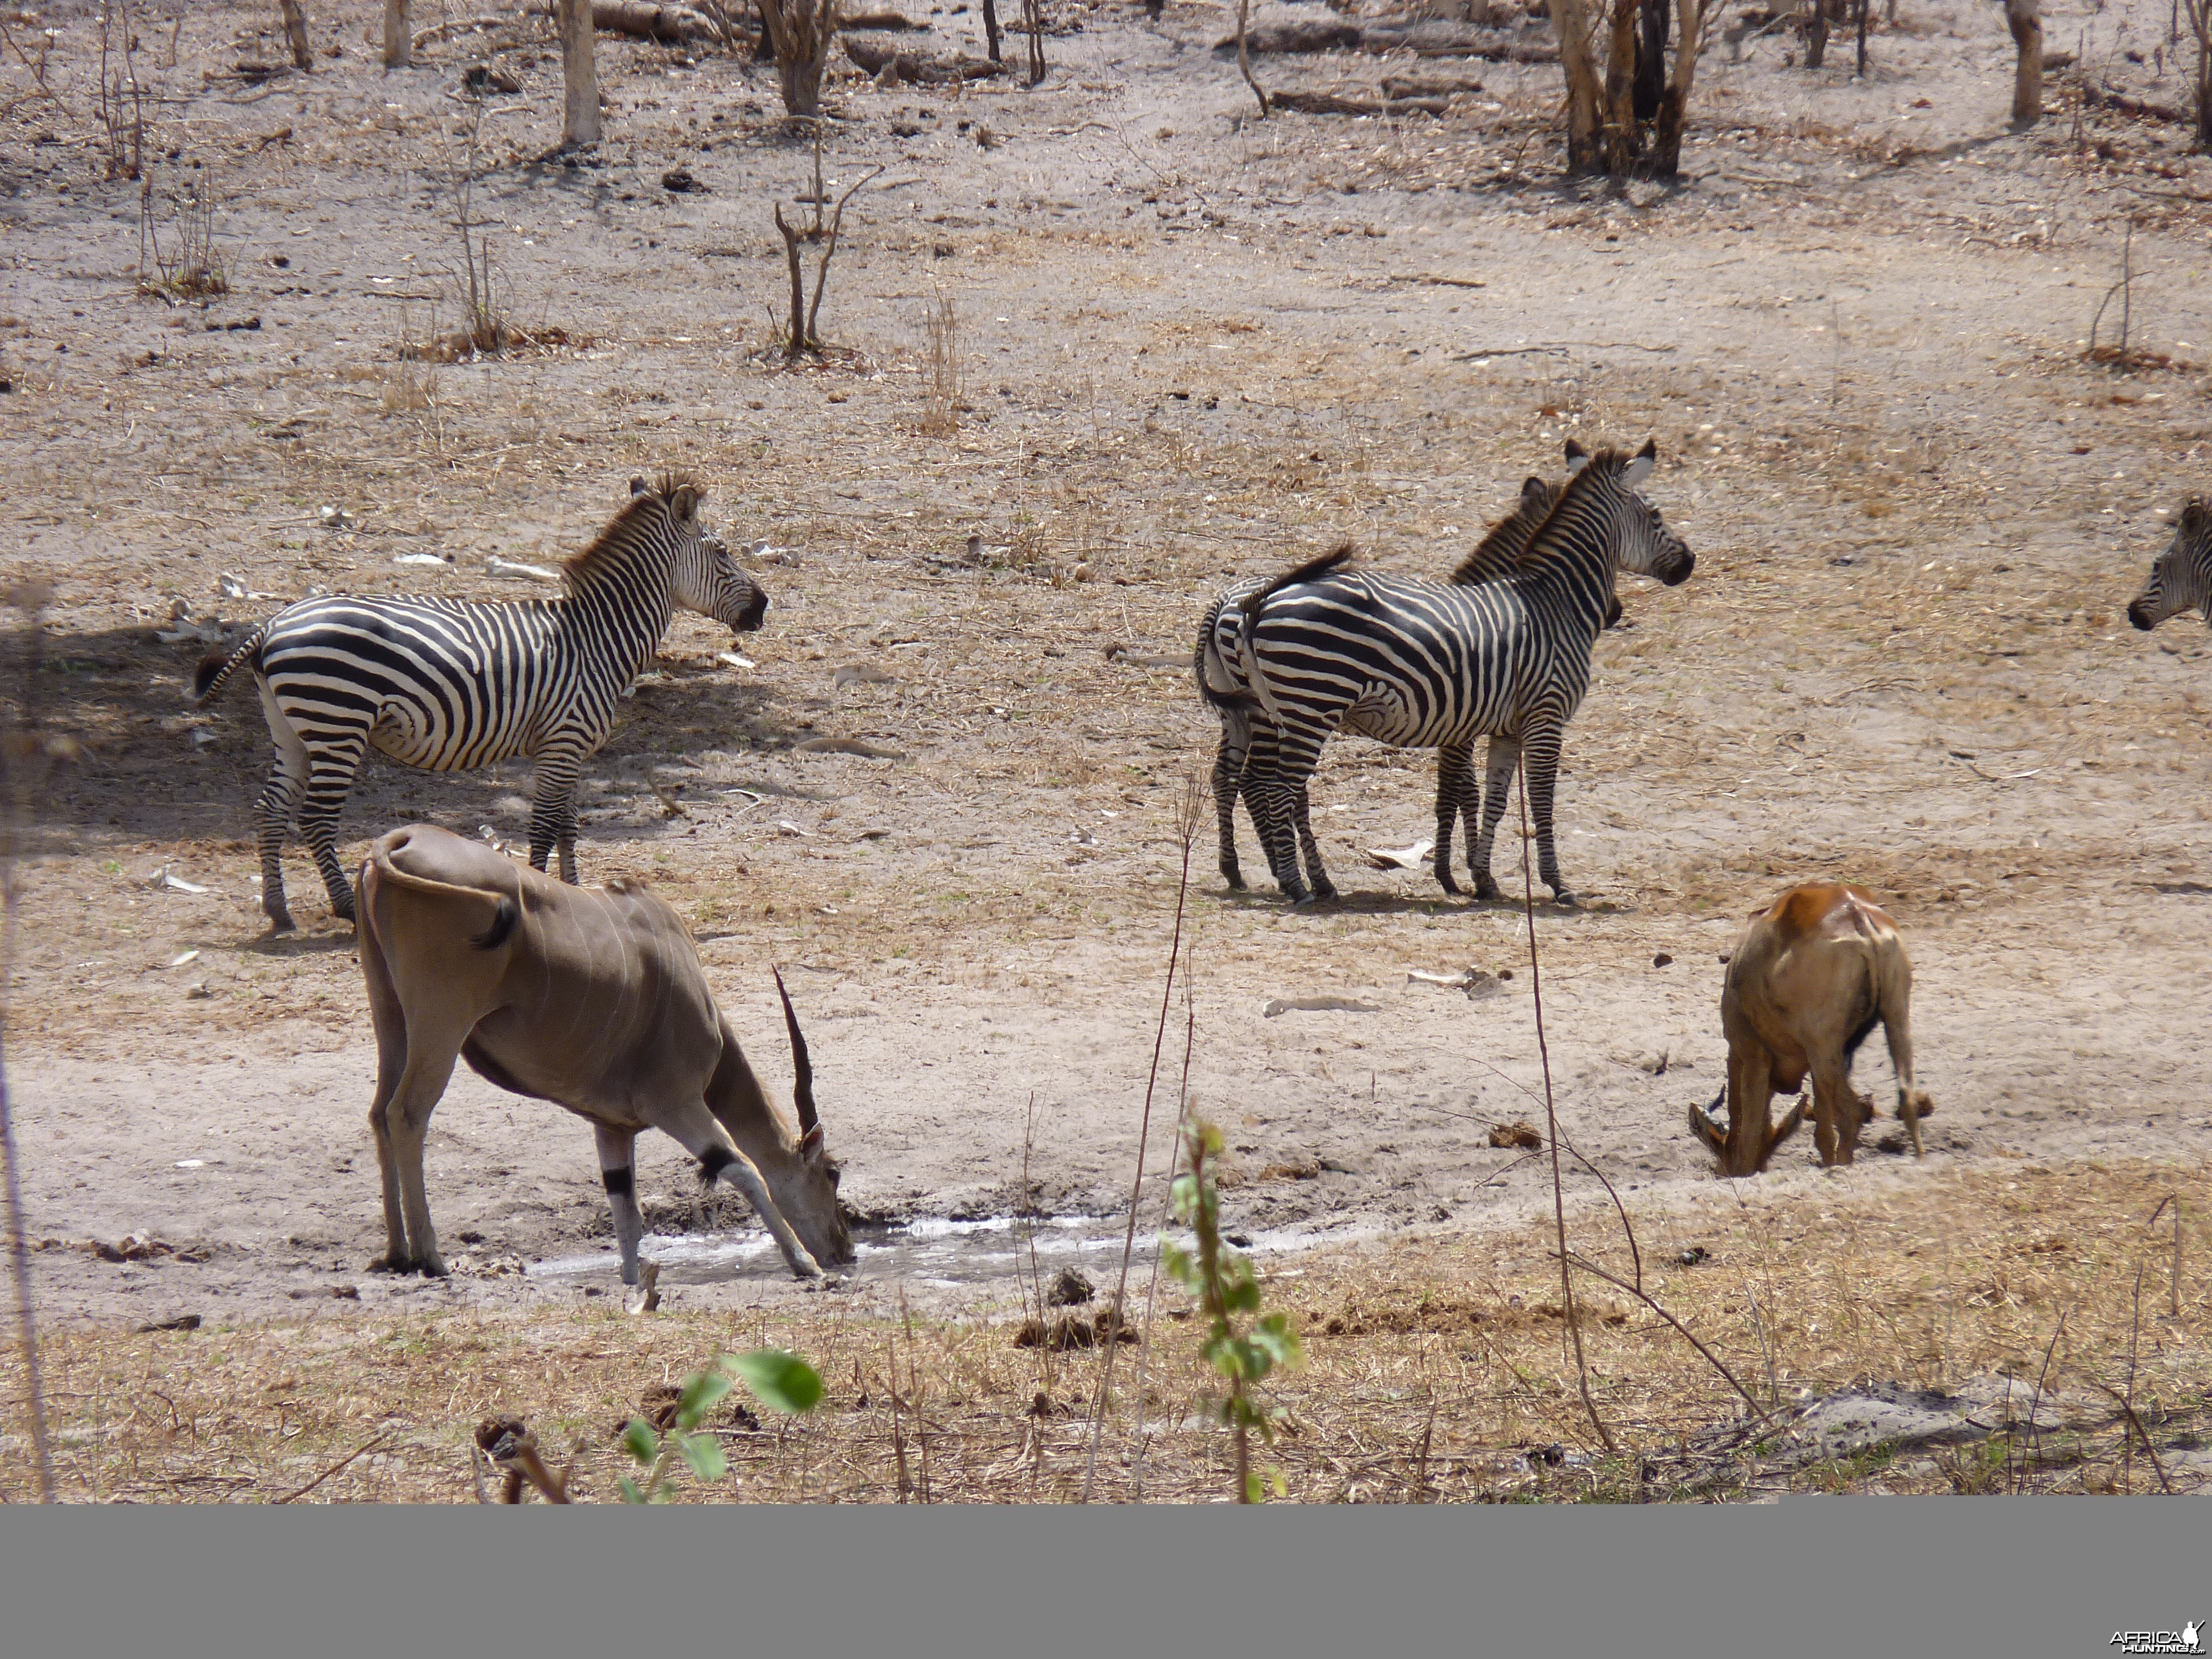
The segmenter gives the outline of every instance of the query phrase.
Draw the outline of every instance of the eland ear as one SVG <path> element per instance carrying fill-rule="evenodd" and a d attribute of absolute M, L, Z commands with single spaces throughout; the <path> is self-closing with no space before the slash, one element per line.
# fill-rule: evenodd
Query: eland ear
<path fill-rule="evenodd" d="M 799 1151 L 803 1158 L 811 1158 L 818 1156 L 822 1151 L 823 1141 L 823 1127 L 818 1121 L 805 1132 L 799 1142 Z"/>
<path fill-rule="evenodd" d="M 630 495 L 633 498 L 644 494 L 649 489 L 648 480 L 642 476 L 634 476 L 629 482 Z"/>
<path fill-rule="evenodd" d="M 1651 473 L 1656 466 L 1657 457 L 1656 440 L 1647 439 L 1647 442 L 1628 464 L 1621 474 L 1621 482 L 1625 487 L 1632 489 L 1638 488 Z"/>

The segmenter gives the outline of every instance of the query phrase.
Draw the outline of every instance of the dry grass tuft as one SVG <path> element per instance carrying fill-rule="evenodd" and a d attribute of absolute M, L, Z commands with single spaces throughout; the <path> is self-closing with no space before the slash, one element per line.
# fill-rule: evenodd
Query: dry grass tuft
<path fill-rule="evenodd" d="M 2211 1168 L 1996 1164 L 1904 1183 L 1863 1170 L 1801 1193 L 1794 1181 L 1711 1186 L 1677 1209 L 1640 1218 L 1644 1288 L 1749 1382 L 1771 1415 L 1759 1419 L 1668 1327 L 1620 1298 L 1583 1300 L 1583 1338 L 1601 1411 L 1629 1455 L 1612 1460 L 1593 1448 L 1564 1342 L 1547 1224 L 1500 1236 L 1398 1237 L 1386 1253 L 1341 1252 L 1270 1264 L 1264 1288 L 1306 1338 L 1307 1367 L 1276 1381 L 1286 1425 L 1273 1450 L 1293 1497 L 1310 1501 L 1570 1501 L 1744 1497 L 1779 1491 L 2136 1492 L 2203 1489 L 2212 1474 L 2202 1443 L 2212 1360 L 2197 1334 L 2212 1313 L 2202 1240 L 2190 1242 L 2170 1315 L 2166 1280 L 2174 1248 L 2169 1194 L 2202 1217 Z M 830 1384 L 823 1407 L 805 1419 L 718 1424 L 734 1479 L 684 1494 L 762 1501 L 1067 1501 L 1081 1488 L 1095 1349 L 1041 1376 L 1014 1308 L 984 1304 L 956 1318 L 909 1317 L 884 1290 L 867 1286 L 787 1310 L 632 1318 L 598 1301 L 507 1313 L 330 1311 L 304 1322 L 129 1334 L 79 1330 L 46 1340 L 62 1490 L 73 1499 L 271 1500 L 380 1436 L 385 1443 L 328 1476 L 311 1501 L 472 1501 L 471 1426 L 504 1413 L 526 1418 L 550 1447 L 584 1441 L 571 1483 L 580 1500 L 610 1500 L 624 1462 L 611 1431 L 718 1348 L 775 1345 L 807 1356 Z M 2049 1408 L 1979 1444 L 1812 1457 L 1790 1425 L 1802 1401 L 1865 1380 L 1953 1390 L 1978 1376 L 2038 1381 L 2056 1399 L 2129 1398 L 2158 1462 L 2114 1407 L 2100 1426 Z M 1210 1381 L 1188 1308 L 1167 1304 L 1144 1371 L 1144 1491 L 1155 1502 L 1212 1498 L 1224 1489 L 1230 1437 L 1200 1416 Z M 1129 1495 L 1136 1398 L 1120 1389 L 1107 1419 L 1099 1496 Z M 1575 1219 L 1575 1247 L 1624 1274 L 1631 1270 L 1609 1206 Z M 16 1352 L 0 1361 L 5 1447 L 21 1446 L 23 1370 Z M 0 1457 L 0 1495 L 28 1497 L 23 1457 Z"/>

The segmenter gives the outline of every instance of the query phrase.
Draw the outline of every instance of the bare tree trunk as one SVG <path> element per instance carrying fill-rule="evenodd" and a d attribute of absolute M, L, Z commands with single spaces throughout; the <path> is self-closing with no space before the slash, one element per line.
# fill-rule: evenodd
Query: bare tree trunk
<path fill-rule="evenodd" d="M 1826 47 L 1829 33 L 1828 0 L 1811 0 L 1811 14 L 1807 27 L 1807 49 L 1805 66 L 1808 71 L 1820 70 L 1824 65 Z"/>
<path fill-rule="evenodd" d="M 1867 42 L 1869 21 L 1869 0 L 1856 0 L 1856 74 L 1863 79 L 1866 74 L 1868 64 Z"/>
<path fill-rule="evenodd" d="M 2197 42 L 2197 54 L 2194 93 L 2194 117 L 2199 144 L 2212 152 L 2212 0 L 2186 0 L 2187 21 Z"/>
<path fill-rule="evenodd" d="M 600 113 L 593 53 L 594 31 L 591 0 L 558 0 L 556 18 L 562 52 L 564 84 L 563 147 L 596 145 L 601 139 Z"/>
<path fill-rule="evenodd" d="M 1571 174 L 1600 172 L 1602 167 L 1600 126 L 1601 88 L 1589 49 L 1589 20 L 1583 0 L 1547 0 L 1568 90 L 1568 169 Z"/>
<path fill-rule="evenodd" d="M 2042 112 L 2042 74 L 2043 33 L 2039 15 L 2039 0 L 2005 0 L 2008 24 L 2018 51 L 2012 118 L 2015 125 L 2030 125 L 2039 120 Z"/>
<path fill-rule="evenodd" d="M 1666 55 L 1670 34 L 1671 0 L 1640 0 L 1636 48 L 1634 112 L 1638 123 L 1650 123 L 1656 118 L 1668 76 Z"/>
<path fill-rule="evenodd" d="M 294 65 L 302 73 L 311 73 L 313 67 L 313 55 L 308 38 L 307 19 L 299 0 L 280 0 L 280 11 Z"/>
<path fill-rule="evenodd" d="M 1679 0 L 1678 30 L 1672 75 L 1662 94 L 1654 141 L 1653 171 L 1660 178 L 1674 178 L 1679 173 L 1680 151 L 1703 32 L 1710 14 L 1706 0 Z"/>
<path fill-rule="evenodd" d="M 994 0 L 981 0 L 982 16 L 986 32 L 988 56 L 993 64 L 1001 64 L 1001 33 Z"/>
<path fill-rule="evenodd" d="M 821 80 L 836 38 L 835 0 L 759 0 L 763 18 L 774 47 L 781 92 L 787 115 L 811 118 L 819 114 Z"/>
<path fill-rule="evenodd" d="M 1260 115 L 1264 120 L 1269 112 L 1270 102 L 1267 94 L 1258 83 L 1252 72 L 1247 40 L 1249 0 L 1239 0 L 1237 13 L 1237 42 L 1239 68 L 1243 79 L 1257 100 Z"/>
<path fill-rule="evenodd" d="M 382 64 L 386 70 L 407 67 L 411 64 L 411 32 L 410 18 L 410 0 L 385 0 L 384 11 Z"/>
<path fill-rule="evenodd" d="M 1621 178 L 1631 172 L 1639 149 L 1638 135 L 1633 111 L 1635 38 L 1640 0 L 1613 0 L 1605 78 L 1604 152 L 1607 173 Z"/>

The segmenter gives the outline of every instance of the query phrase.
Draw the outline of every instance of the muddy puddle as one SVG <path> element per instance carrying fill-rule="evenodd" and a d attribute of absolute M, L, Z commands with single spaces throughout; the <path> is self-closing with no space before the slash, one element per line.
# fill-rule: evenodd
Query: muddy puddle
<path fill-rule="evenodd" d="M 969 1220 L 924 1218 L 908 1224 L 854 1230 L 858 1261 L 848 1276 L 860 1280 L 939 1288 L 1008 1287 L 1030 1273 L 1033 1252 L 1036 1271 L 1048 1279 L 1072 1266 L 1096 1281 L 1118 1266 L 1125 1224 L 1104 1218 L 1072 1215 L 1030 1220 L 1002 1216 Z M 662 1286 L 726 1283 L 782 1269 L 773 1242 L 763 1231 L 647 1234 L 640 1249 L 643 1260 L 659 1263 Z M 541 1261 L 526 1268 L 528 1279 L 550 1288 L 567 1285 L 610 1289 L 619 1286 L 618 1259 L 611 1245 L 607 1249 Z M 1276 1229 L 1237 1234 L 1235 1243 L 1255 1255 L 1276 1255 L 1365 1236 L 1363 1231 Z M 1135 1261 L 1148 1263 L 1154 1236 L 1139 1231 Z"/>

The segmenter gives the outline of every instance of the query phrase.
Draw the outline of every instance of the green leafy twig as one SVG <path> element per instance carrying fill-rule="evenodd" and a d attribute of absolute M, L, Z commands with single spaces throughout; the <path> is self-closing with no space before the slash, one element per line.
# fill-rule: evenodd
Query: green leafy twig
<path fill-rule="evenodd" d="M 796 1415 L 811 1411 L 823 1396 L 823 1384 L 817 1372 L 802 1358 L 780 1349 L 759 1349 L 739 1354 L 719 1354 L 708 1368 L 691 1374 L 684 1380 L 671 1425 L 661 1434 L 642 1418 L 632 1418 L 623 1431 L 620 1444 L 645 1472 L 642 1484 L 626 1474 L 618 1482 L 624 1503 L 647 1504 L 669 1501 L 669 1478 L 680 1461 L 701 1480 L 717 1480 L 727 1474 L 729 1464 L 718 1438 L 700 1430 L 708 1413 L 742 1381 L 758 1401 L 773 1409 Z"/>
<path fill-rule="evenodd" d="M 1194 1231 L 1194 1251 L 1163 1240 L 1163 1261 L 1167 1273 L 1198 1297 L 1209 1328 L 1202 1355 L 1229 1387 L 1217 1410 L 1235 1435 L 1237 1502 L 1256 1504 L 1264 1497 L 1261 1477 L 1250 1468 L 1249 1436 L 1255 1429 L 1271 1444 L 1279 1409 L 1255 1400 L 1252 1390 L 1274 1370 L 1293 1368 L 1303 1361 L 1302 1345 L 1285 1313 L 1262 1314 L 1261 1290 L 1249 1257 L 1224 1244 L 1220 1233 L 1218 1190 L 1208 1162 L 1223 1152 L 1223 1138 L 1211 1121 L 1193 1118 L 1181 1127 L 1188 1168 L 1171 1186 L 1174 1215 Z M 1267 1482 L 1278 1497 L 1287 1494 L 1279 1470 L 1270 1470 Z M 1240 1330 L 1238 1316 L 1250 1316 Z"/>

